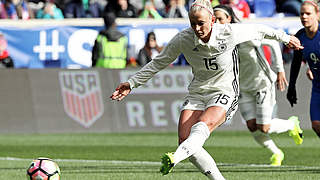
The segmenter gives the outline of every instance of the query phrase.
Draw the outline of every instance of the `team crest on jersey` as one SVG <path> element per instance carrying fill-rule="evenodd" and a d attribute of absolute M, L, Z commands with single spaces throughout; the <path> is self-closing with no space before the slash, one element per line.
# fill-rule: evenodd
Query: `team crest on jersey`
<path fill-rule="evenodd" d="M 64 109 L 67 115 L 72 119 L 79 123 L 83 126 L 87 128 L 89 127 L 97 120 L 103 115 L 104 109 L 101 92 L 99 76 L 98 72 L 92 71 L 63 71 L 59 73 L 59 78 L 61 90 L 63 101 Z"/>
<path fill-rule="evenodd" d="M 221 52 L 225 51 L 227 49 L 227 45 L 224 43 L 222 43 L 218 45 L 218 50 Z"/>
<path fill-rule="evenodd" d="M 218 51 L 221 52 L 225 51 L 227 48 L 226 42 L 223 40 L 217 42 L 218 46 Z"/>
<path fill-rule="evenodd" d="M 221 44 L 218 46 L 218 50 L 221 52 L 225 51 L 227 47 L 227 45 L 225 44 Z"/>

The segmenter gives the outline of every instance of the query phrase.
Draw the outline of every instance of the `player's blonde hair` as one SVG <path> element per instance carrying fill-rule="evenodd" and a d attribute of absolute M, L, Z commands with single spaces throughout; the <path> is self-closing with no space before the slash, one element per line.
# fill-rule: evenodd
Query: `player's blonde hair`
<path fill-rule="evenodd" d="M 319 10 L 318 1 L 316 0 L 317 1 L 311 0 L 306 0 L 304 1 L 303 1 L 302 5 L 307 4 L 312 4 L 310 5 L 314 6 L 315 9 L 318 14 Z"/>
<path fill-rule="evenodd" d="M 213 9 L 210 1 L 208 0 L 195 0 L 192 4 L 189 10 L 189 16 L 192 12 L 193 13 L 197 11 L 199 11 L 203 9 L 207 10 L 211 16 L 215 15 L 213 13 Z"/>

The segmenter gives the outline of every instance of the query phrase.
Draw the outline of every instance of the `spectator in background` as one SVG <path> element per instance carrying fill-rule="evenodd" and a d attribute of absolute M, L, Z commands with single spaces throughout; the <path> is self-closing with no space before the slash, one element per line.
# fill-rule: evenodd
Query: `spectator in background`
<path fill-rule="evenodd" d="M 29 19 L 34 18 L 34 14 L 30 7 L 29 9 L 27 0 L 5 0 L 5 6 L 7 14 L 9 19 L 21 19 L 25 20 Z"/>
<path fill-rule="evenodd" d="M 167 17 L 170 18 L 188 18 L 188 13 L 185 6 L 185 0 L 170 0 L 169 2 L 169 6 L 167 8 Z"/>
<path fill-rule="evenodd" d="M 52 2 L 46 2 L 43 7 L 44 8 L 39 9 L 36 14 L 36 18 L 41 19 L 64 19 L 63 13 L 62 13 L 61 9 L 60 9 Z"/>
<path fill-rule="evenodd" d="M 302 3 L 302 0 L 275 0 L 276 4 L 276 11 L 279 12 L 285 13 L 286 16 L 300 16 L 300 7 Z"/>
<path fill-rule="evenodd" d="M 126 67 L 127 61 L 127 51 L 128 41 L 127 37 L 116 29 L 116 22 L 115 24 L 116 16 L 112 13 L 107 13 L 104 17 L 105 29 L 99 32 L 94 44 L 92 51 L 92 67 L 99 67 L 117 69 L 122 69 Z"/>
<path fill-rule="evenodd" d="M 65 5 L 68 1 L 71 1 L 69 0 L 49 0 L 50 2 L 54 2 L 57 7 L 62 10 L 63 14 L 64 13 Z"/>
<path fill-rule="evenodd" d="M 34 13 L 34 15 L 36 15 L 38 11 L 44 7 L 44 4 L 48 1 L 46 0 L 28 0 L 28 6 Z"/>
<path fill-rule="evenodd" d="M 245 0 L 221 0 L 221 4 L 228 5 L 232 8 L 236 16 L 241 19 L 249 18 L 250 13 L 250 11 L 251 13 L 250 8 L 248 4 Z"/>
<path fill-rule="evenodd" d="M 104 15 L 105 13 L 109 13 L 111 12 L 115 14 L 117 16 L 115 17 L 128 18 L 134 18 L 138 17 L 138 9 L 134 6 L 131 4 L 129 0 L 109 0 L 108 4 L 107 5 L 104 10 Z"/>
<path fill-rule="evenodd" d="M 0 19 L 7 19 L 8 17 L 7 10 L 6 12 L 5 6 L 3 2 L 4 1 L 0 1 Z"/>
<path fill-rule="evenodd" d="M 146 18 L 161 19 L 163 18 L 158 11 L 154 3 L 154 0 L 145 0 L 144 3 L 144 5 L 142 11 L 140 13 L 139 18 Z"/>
<path fill-rule="evenodd" d="M 71 0 L 65 4 L 64 14 L 65 18 L 94 18 L 101 17 L 100 14 L 101 14 L 100 9 L 99 3 L 94 0 Z"/>
<path fill-rule="evenodd" d="M 14 63 L 12 59 L 9 54 L 8 50 L 7 49 L 7 40 L 6 40 L 4 35 L 0 32 L 0 60 L 1 64 L 0 62 L 0 67 L 5 68 L 12 68 L 14 67 Z"/>
<path fill-rule="evenodd" d="M 156 56 L 160 53 L 163 48 L 157 44 L 156 37 L 154 32 L 149 32 L 147 36 L 147 38 L 144 47 L 141 49 L 140 50 L 138 54 L 137 63 L 139 66 L 143 66 L 149 62 Z"/>

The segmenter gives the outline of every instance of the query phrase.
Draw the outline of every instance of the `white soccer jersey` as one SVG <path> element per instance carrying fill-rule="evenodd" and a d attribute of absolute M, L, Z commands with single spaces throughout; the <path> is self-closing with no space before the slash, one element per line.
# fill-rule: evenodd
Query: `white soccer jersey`
<path fill-rule="evenodd" d="M 192 68 L 193 79 L 188 88 L 190 94 L 204 94 L 221 92 L 229 96 L 239 96 L 238 75 L 238 59 L 235 46 L 243 42 L 256 39 L 261 40 L 266 37 L 278 40 L 287 43 L 290 41 L 290 36 L 283 31 L 279 31 L 263 25 L 243 24 L 219 24 L 215 23 L 212 28 L 212 32 L 209 42 L 203 43 L 195 34 L 191 27 L 180 32 L 171 40 L 160 54 L 131 77 L 128 81 L 131 87 L 137 87 L 147 82 L 153 75 L 166 67 L 174 61 L 180 53 L 183 53 L 186 59 Z"/>
<path fill-rule="evenodd" d="M 264 88 L 271 85 L 275 82 L 277 77 L 275 73 L 271 69 L 271 68 L 264 55 L 261 49 L 261 45 L 266 45 L 270 46 L 274 56 L 275 57 L 271 58 L 275 60 L 275 67 L 277 72 L 282 72 L 284 71 L 281 51 L 280 47 L 279 42 L 273 40 L 265 39 L 262 41 L 254 40 L 242 43 L 238 47 L 239 56 L 240 64 L 240 91 L 256 91 Z"/>

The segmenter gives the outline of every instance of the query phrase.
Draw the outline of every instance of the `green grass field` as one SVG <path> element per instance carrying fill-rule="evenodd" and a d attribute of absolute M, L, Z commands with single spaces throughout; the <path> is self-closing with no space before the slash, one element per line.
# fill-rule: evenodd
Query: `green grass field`
<path fill-rule="evenodd" d="M 160 158 L 163 153 L 176 150 L 177 144 L 177 133 L 127 133 L 125 134 L 4 134 L 0 135 L 0 179 L 21 180 L 26 178 L 26 170 L 32 159 L 39 157 L 48 157 L 53 159 L 59 164 L 62 174 L 62 180 L 207 180 L 205 176 L 198 172 L 196 168 L 186 160 L 176 166 L 173 172 L 163 177 L 159 172 L 160 162 Z M 320 159 L 320 139 L 310 130 L 305 132 L 305 139 L 303 144 L 299 146 L 295 145 L 292 139 L 286 133 L 279 136 L 273 136 L 275 141 L 285 153 L 285 159 L 282 167 L 272 167 L 268 166 L 271 153 L 257 145 L 248 131 L 216 131 L 206 142 L 205 147 L 214 158 L 226 179 L 231 180 L 316 180 L 320 179 L 320 167 L 319 163 Z"/>

